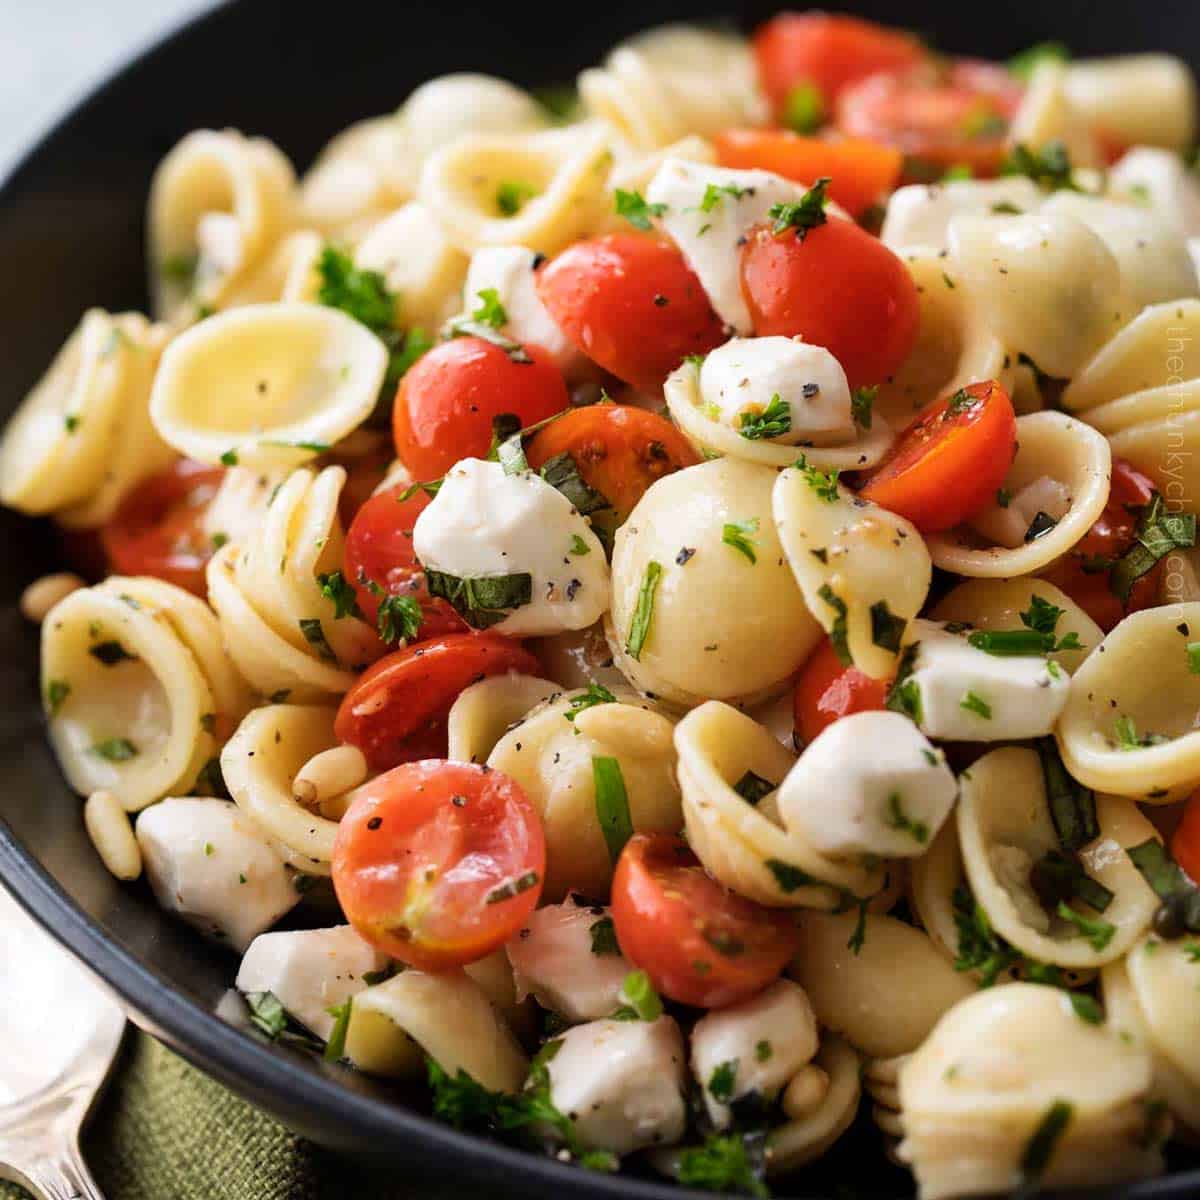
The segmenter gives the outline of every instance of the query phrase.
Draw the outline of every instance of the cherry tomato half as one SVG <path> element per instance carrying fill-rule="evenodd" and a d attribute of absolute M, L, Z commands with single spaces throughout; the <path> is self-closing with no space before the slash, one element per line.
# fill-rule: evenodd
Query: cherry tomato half
<path fill-rule="evenodd" d="M 817 87 L 825 104 L 832 104 L 847 86 L 874 73 L 910 66 L 925 57 L 925 51 L 916 37 L 859 18 L 818 12 L 783 12 L 766 23 L 754 34 L 753 45 L 760 81 L 777 114 L 782 112 L 794 87 L 807 83 Z"/>
<path fill-rule="evenodd" d="M 344 697 L 335 719 L 334 731 L 339 740 L 359 747 L 373 770 L 385 770 L 405 762 L 446 755 L 446 719 L 453 702 L 467 686 L 485 677 L 512 671 L 536 675 L 538 660 L 518 643 L 495 633 L 464 633 L 445 636 L 407 646 L 380 659 L 367 670 Z"/>
<path fill-rule="evenodd" d="M 913 349 L 919 329 L 919 300 L 915 285 L 904 263 L 876 238 L 848 220 L 831 215 L 824 224 L 804 231 L 789 229 L 776 235 L 767 225 L 753 229 L 741 251 L 741 286 L 757 335 L 801 336 L 805 341 L 827 348 L 840 362 L 852 388 L 880 383 L 894 374 Z"/>
<path fill-rule="evenodd" d="M 549 460 L 563 453 L 570 454 L 584 482 L 605 497 L 611 505 L 616 525 L 623 522 L 649 487 L 665 475 L 700 462 L 700 457 L 672 422 L 652 412 L 629 405 L 602 403 L 571 411 L 535 435 L 526 448 L 527 461 L 538 470 Z"/>
<path fill-rule="evenodd" d="M 1185 806 L 1182 818 L 1171 839 L 1171 853 L 1173 858 L 1194 883 L 1200 884 L 1200 790 L 1190 796 Z"/>
<path fill-rule="evenodd" d="M 100 535 L 112 572 L 123 575 L 148 575 L 163 579 L 202 597 L 206 595 L 205 568 L 216 547 L 201 526 L 205 512 L 223 478 L 224 470 L 183 458 L 167 470 L 143 481 L 126 497 Z"/>
<path fill-rule="evenodd" d="M 354 588 L 360 609 L 371 624 L 375 624 L 381 602 L 385 596 L 410 595 L 420 604 L 424 616 L 417 637 L 424 640 L 466 630 L 465 623 L 444 599 L 429 597 L 424 571 L 413 552 L 412 534 L 417 518 L 432 499 L 420 490 L 404 501 L 399 500 L 406 488 L 399 484 L 369 498 L 359 509 L 347 533 L 344 554 L 344 574 Z"/>
<path fill-rule="evenodd" d="M 637 966 L 645 970 L 658 992 L 678 1002 L 703 1007 L 723 1007 L 752 995 L 776 979 L 798 948 L 798 934 L 788 911 L 768 909 L 733 893 L 711 878 L 683 840 L 670 834 L 639 834 L 630 839 L 619 858 L 612 886 L 612 915 L 622 952 Z"/>
<path fill-rule="evenodd" d="M 1022 97 L 1023 87 L 1002 67 L 963 59 L 944 69 L 927 66 L 875 75 L 844 91 L 837 108 L 837 127 L 848 136 L 885 142 L 937 172 L 956 165 L 969 166 L 976 175 L 994 175 L 1006 156 L 1008 128 Z"/>
<path fill-rule="evenodd" d="M 426 971 L 442 970 L 481 959 L 513 937 L 536 906 L 545 872 L 545 840 L 539 816 L 522 789 L 506 775 L 479 765 L 431 760 L 402 765 L 364 784 L 339 824 L 332 862 L 332 878 L 339 902 L 352 926 L 368 941 L 391 956 Z"/>
<path fill-rule="evenodd" d="M 1166 563 L 1162 559 L 1133 584 L 1126 606 L 1110 588 L 1108 567 L 1128 550 L 1134 539 L 1138 519 L 1136 510 L 1146 505 L 1156 490 L 1154 482 L 1123 459 L 1113 458 L 1108 502 L 1086 535 L 1067 554 L 1044 573 L 1044 577 L 1066 592 L 1107 633 L 1129 613 L 1157 604 L 1160 582 Z"/>
<path fill-rule="evenodd" d="M 459 337 L 443 343 L 425 354 L 402 378 L 393 412 L 393 433 L 397 455 L 416 480 L 440 478 L 455 463 L 467 457 L 484 458 L 492 442 L 494 417 L 512 413 L 525 428 L 568 408 L 569 397 L 563 377 L 548 353 L 536 345 L 525 348 L 529 361 L 516 361 L 505 348 L 476 337 Z"/>
<path fill-rule="evenodd" d="M 972 384 L 952 397 L 928 404 L 898 438 L 886 457 L 868 476 L 859 494 L 909 519 L 923 534 L 949 529 L 965 521 L 992 502 L 1009 469 L 1016 451 L 1016 419 L 1009 397 L 998 382 L 990 381 Z"/>
<path fill-rule="evenodd" d="M 714 141 L 719 163 L 723 166 L 741 169 L 763 169 L 809 186 L 817 178 L 830 177 L 829 196 L 856 218 L 873 203 L 896 187 L 903 167 L 903 155 L 896 149 L 878 142 L 861 139 L 834 141 L 802 136 L 786 130 L 730 129 L 716 135 Z"/>
<path fill-rule="evenodd" d="M 856 713 L 884 709 L 891 681 L 874 679 L 853 666 L 844 667 L 827 637 L 809 657 L 796 680 L 793 696 L 794 729 L 805 744 L 810 743 L 828 726 L 843 717 Z"/>
<path fill-rule="evenodd" d="M 538 273 L 538 294 L 553 318 L 580 350 L 612 374 L 645 392 L 658 392 L 666 376 L 687 356 L 706 353 L 727 339 L 700 283 L 676 247 L 656 237 L 633 234 L 614 234 L 577 243 L 564 251 Z"/>

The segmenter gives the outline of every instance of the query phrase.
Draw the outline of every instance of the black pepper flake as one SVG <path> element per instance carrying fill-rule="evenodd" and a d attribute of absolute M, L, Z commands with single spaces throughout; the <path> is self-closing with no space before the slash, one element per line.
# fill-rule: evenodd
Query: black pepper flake
<path fill-rule="evenodd" d="M 1190 632 L 1189 626 L 1185 621 L 1176 626 L 1177 632 L 1184 636 L 1188 636 Z"/>
<path fill-rule="evenodd" d="M 381 827 L 382 823 L 382 817 L 376 816 L 369 819 L 366 825 L 367 829 L 373 831 Z"/>
<path fill-rule="evenodd" d="M 676 557 L 675 561 L 677 565 L 684 566 L 696 554 L 696 548 L 682 547 Z"/>
<path fill-rule="evenodd" d="M 452 796 L 452 804 L 456 807 L 465 807 L 467 803 L 467 798 L 460 794 Z"/>
<path fill-rule="evenodd" d="M 813 382 L 808 382 L 803 385 L 802 390 L 802 394 L 805 399 L 811 399 L 820 393 L 820 389 L 819 385 Z"/>
<path fill-rule="evenodd" d="M 568 601 L 573 601 L 583 585 L 579 579 L 573 578 L 568 584 L 566 590 L 566 596 Z"/>
<path fill-rule="evenodd" d="M 658 292 L 653 298 L 654 305 L 658 307 L 664 307 L 668 305 L 669 301 L 668 297 Z"/>

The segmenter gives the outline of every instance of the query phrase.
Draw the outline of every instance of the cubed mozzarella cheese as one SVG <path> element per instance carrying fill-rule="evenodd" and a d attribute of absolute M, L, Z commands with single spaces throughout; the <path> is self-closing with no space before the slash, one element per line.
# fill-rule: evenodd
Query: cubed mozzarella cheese
<path fill-rule="evenodd" d="M 137 817 L 136 834 L 143 858 L 146 875 L 160 904 L 206 933 L 243 951 L 257 935 L 269 928 L 300 900 L 290 871 L 259 829 L 232 803 L 212 798 L 171 798 L 147 808 Z"/>
<path fill-rule="evenodd" d="M 849 715 L 826 727 L 804 751 L 779 787 L 779 812 L 786 826 L 802 834 L 817 849 L 836 858 L 868 854 L 884 857 L 915 857 L 923 854 L 950 812 L 957 795 L 957 782 L 941 755 L 907 717 L 896 712 L 874 711 Z"/>
<path fill-rule="evenodd" d="M 1129 150 L 1111 170 L 1109 176 L 1110 189 L 1115 194 L 1144 205 L 1178 234 L 1188 238 L 1200 236 L 1200 181 L 1179 154 L 1160 148 L 1141 146 Z"/>
<path fill-rule="evenodd" d="M 685 1084 L 686 1077 L 685 1050 L 680 1029 L 672 1017 L 663 1016 L 652 1022 L 604 1019 L 577 1026 L 565 1032 L 548 1065 L 552 1103 L 573 1120 L 579 1141 L 585 1148 L 606 1150 L 622 1155 L 645 1147 L 672 1144 L 681 1138 L 686 1127 Z"/>
<path fill-rule="evenodd" d="M 500 463 L 466 458 L 448 471 L 437 495 L 419 516 L 412 535 L 415 554 L 425 568 L 477 586 L 464 587 L 460 610 L 469 619 L 485 624 L 503 611 L 503 618 L 490 627 L 512 636 L 535 636 L 585 628 L 595 623 L 609 607 L 609 571 L 604 551 L 592 528 L 566 497 L 531 471 L 508 474 Z M 518 596 L 517 601 L 484 610 L 469 608 L 482 594 L 487 605 Z M 472 614 L 486 611 L 488 615 L 479 622 Z"/>
<path fill-rule="evenodd" d="M 550 353 L 564 374 L 574 374 L 585 360 L 583 355 L 568 339 L 541 302 L 536 286 L 536 268 L 544 258 L 524 246 L 487 246 L 475 252 L 471 259 L 463 292 L 463 310 L 469 315 L 481 306 L 480 292 L 493 289 L 508 319 L 500 331 L 519 343 L 537 345 Z"/>
<path fill-rule="evenodd" d="M 925 185 L 910 185 L 899 188 L 889 198 L 880 237 L 890 248 L 923 247 L 941 250 L 947 248 L 949 220 L 961 213 L 989 214 L 994 212 L 1033 211 L 1041 205 L 1042 195 L 1034 183 L 1022 175 L 992 180 L 967 180 Z"/>
<path fill-rule="evenodd" d="M 816 1017 L 806 994 L 797 983 L 781 979 L 751 998 L 707 1014 L 696 1023 L 691 1034 L 691 1068 L 702 1091 L 705 1104 L 713 1124 L 722 1129 L 732 1121 L 730 1102 L 754 1092 L 769 1102 L 816 1053 L 819 1045 Z"/>
<path fill-rule="evenodd" d="M 990 742 L 1046 736 L 1051 732 L 1066 702 L 1069 685 L 1068 672 L 1039 656 L 1008 657 L 992 655 L 969 644 L 964 633 L 953 632 L 937 622 L 916 619 L 910 626 L 910 641 L 918 644 L 912 658 L 913 670 L 904 685 L 916 704 L 920 728 L 932 739 Z"/>
<path fill-rule="evenodd" d="M 700 391 L 705 411 L 714 419 L 740 432 L 746 420 L 764 414 L 777 400 L 787 407 L 786 431 L 768 439 L 777 443 L 829 445 L 853 441 L 856 433 L 847 378 L 836 358 L 826 348 L 806 343 L 798 338 L 772 336 L 756 338 L 735 338 L 707 354 L 700 372 Z"/>
<path fill-rule="evenodd" d="M 621 1004 L 621 985 L 634 966 L 620 953 L 598 953 L 592 946 L 611 944 L 612 919 L 608 909 L 581 906 L 569 899 L 565 903 L 537 909 L 506 948 L 519 995 L 533 994 L 541 1005 L 571 1022 L 590 1021 L 610 1016 Z M 599 925 L 603 927 L 595 935 L 592 930 Z"/>
<path fill-rule="evenodd" d="M 970 526 L 999 546 L 1015 549 L 1025 544 L 1026 537 L 1034 520 L 1042 512 L 1056 523 L 1070 510 L 1071 494 L 1064 484 L 1047 476 L 1040 476 L 1001 503 L 999 499 L 970 520 Z"/>
<path fill-rule="evenodd" d="M 736 332 L 746 334 L 754 328 L 740 282 L 740 249 L 750 228 L 766 221 L 773 205 L 799 202 L 807 188 L 774 174 L 759 170 L 732 170 L 668 157 L 656 172 L 647 189 L 646 198 L 652 204 L 665 206 L 659 220 L 699 279 L 713 307 L 722 320 Z"/>
<path fill-rule="evenodd" d="M 289 1015 L 324 1041 L 333 1030 L 334 1018 L 329 1011 L 368 986 L 362 977 L 368 972 L 383 970 L 388 959 L 359 936 L 350 925 L 324 929 L 276 931 L 260 934 L 251 944 L 242 960 L 236 982 L 237 989 L 245 994 L 269 992 L 275 995 Z"/>

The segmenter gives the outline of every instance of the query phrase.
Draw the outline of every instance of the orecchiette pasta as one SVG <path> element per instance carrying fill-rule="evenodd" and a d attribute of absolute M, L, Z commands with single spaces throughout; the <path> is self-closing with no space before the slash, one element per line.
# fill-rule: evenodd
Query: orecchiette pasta
<path fill-rule="evenodd" d="M 209 599 L 219 617 L 226 646 L 243 677 L 264 696 L 287 693 L 294 702 L 317 699 L 346 691 L 354 681 L 354 670 L 370 662 L 382 650 L 373 630 L 352 613 L 337 618 L 334 602 L 322 590 L 319 576 L 340 567 L 343 535 L 336 507 L 345 476 L 343 468 L 330 466 L 317 475 L 303 468 L 291 474 L 271 501 L 259 529 L 244 543 L 229 542 L 213 557 L 207 571 Z"/>
<path fill-rule="evenodd" d="M 1079 859 L 1087 875 L 1109 891 L 1108 903 L 1095 917 L 1102 923 L 1087 934 L 1071 912 L 1063 917 L 1063 906 L 1048 912 L 1039 897 L 1030 871 L 1060 845 L 1037 752 L 1012 746 L 992 752 L 975 763 L 963 779 L 958 815 L 958 828 L 964 866 L 973 892 L 997 931 L 1018 950 L 1036 960 L 1070 968 L 1098 967 L 1123 955 L 1147 927 L 1159 901 L 1123 850 L 1154 837 L 1154 828 L 1127 799 L 1105 796 L 1095 798 L 1099 834 L 1079 849 Z"/>
<path fill-rule="evenodd" d="M 1180 58 L 1165 54 L 1142 54 L 1079 61 L 1067 67 L 1066 92 L 1076 110 L 1091 124 L 1124 145 L 1152 145 L 1181 151 L 1195 141 L 1196 117 L 1196 87 L 1189 68 Z"/>
<path fill-rule="evenodd" d="M 320 290 L 319 261 L 324 243 L 320 234 L 309 228 L 288 234 L 275 243 L 256 266 L 237 281 L 226 293 L 221 308 L 225 309 L 251 304 L 263 304 L 275 302 L 294 303 L 315 303 Z"/>
<path fill-rule="evenodd" d="M 387 366 L 387 353 L 381 341 L 363 325 L 334 309 L 308 303 L 255 304 L 211 317 L 180 336 L 167 348 L 156 376 L 150 403 L 151 418 L 160 435 L 180 452 L 205 463 L 259 467 L 296 466 L 314 457 L 357 428 L 373 411 Z"/>
<path fill-rule="evenodd" d="M 1013 146 L 1022 145 L 1032 150 L 1043 150 L 1047 145 L 1060 144 L 1065 148 L 1074 167 L 1098 167 L 1103 165 L 1101 150 L 1096 135 L 1083 113 L 1076 108 L 1068 92 L 1068 67 L 1059 61 L 1047 60 L 1037 65 L 1008 131 L 1008 139 Z"/>
<path fill-rule="evenodd" d="M 820 633 L 785 562 L 771 511 L 771 489 L 777 476 L 769 469 L 723 458 L 662 478 L 649 489 L 616 535 L 613 559 L 613 602 L 604 626 L 617 667 L 640 689 L 686 708 L 710 697 L 750 704 L 780 689 L 813 647 Z M 630 648 L 637 612 L 648 608 L 641 595 L 650 595 L 650 626 L 633 653 Z"/>
<path fill-rule="evenodd" d="M 147 216 L 152 290 L 156 317 L 176 323 L 191 319 L 199 308 L 220 306 L 227 291 L 295 222 L 297 201 L 294 171 L 285 156 L 266 139 L 248 138 L 235 130 L 200 130 L 185 136 L 162 161 L 152 182 Z"/>
<path fill-rule="evenodd" d="M 1200 735 L 1192 720 L 1200 701 L 1200 676 L 1191 671 L 1188 644 L 1194 630 L 1200 630 L 1200 602 L 1150 609 L 1130 615 L 1109 634 L 1072 679 L 1069 698 L 1056 733 L 1064 761 L 1074 777 L 1088 786 L 1151 803 L 1167 803 L 1200 783 Z"/>
<path fill-rule="evenodd" d="M 790 1120 L 770 1132 L 766 1149 L 766 1167 L 769 1174 L 780 1174 L 794 1170 L 818 1158 L 836 1142 L 851 1125 L 857 1112 L 861 1095 L 861 1059 L 841 1038 L 826 1035 L 814 1062 L 828 1076 L 829 1086 L 819 1106 L 807 1116 Z"/>
<path fill-rule="evenodd" d="M 496 745 L 510 728 L 540 705 L 556 698 L 565 690 L 553 681 L 525 675 L 508 674 L 478 681 L 461 692 L 451 708 L 448 718 L 448 758 L 453 761 L 481 763 L 486 761 Z"/>
<path fill-rule="evenodd" d="M 769 732 L 728 705 L 713 701 L 694 710 L 676 726 L 675 743 L 679 758 L 679 777 L 688 842 L 710 873 L 729 888 L 760 903 L 778 907 L 835 908 L 847 894 L 865 900 L 884 887 L 884 870 L 877 864 L 860 864 L 824 857 L 801 836 L 785 828 L 771 795 L 752 805 L 735 788 L 748 772 L 772 785 L 780 783 L 795 759 Z"/>

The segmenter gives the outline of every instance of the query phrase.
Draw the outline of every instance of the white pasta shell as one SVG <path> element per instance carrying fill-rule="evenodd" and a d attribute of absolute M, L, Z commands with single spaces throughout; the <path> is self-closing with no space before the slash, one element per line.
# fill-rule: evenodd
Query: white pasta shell
<path fill-rule="evenodd" d="M 1158 146 L 1182 151 L 1194 143 L 1196 126 L 1196 87 L 1191 68 L 1180 58 L 1167 54 L 1130 54 L 1113 57 L 1084 59 L 1067 66 L 1066 91 L 1072 103 L 1092 127 L 1102 129 L 1121 144 Z"/>
<path fill-rule="evenodd" d="M 1007 140 L 1011 146 L 1023 145 L 1036 152 L 1053 142 L 1061 143 L 1066 149 L 1073 167 L 1102 167 L 1103 161 L 1097 140 L 1083 114 L 1071 101 L 1067 88 L 1068 67 L 1056 61 L 1044 60 L 1035 67 L 1021 102 L 1010 124 Z"/>
<path fill-rule="evenodd" d="M 136 811 L 173 792 L 190 792 L 202 768 L 214 755 L 218 744 L 207 726 L 217 706 L 199 663 L 166 614 L 136 607 L 111 592 L 92 588 L 74 592 L 53 609 L 42 626 L 42 689 L 50 710 L 49 735 L 67 780 L 76 791 L 87 796 L 98 790 L 111 791 L 128 811 Z M 122 756 L 100 754 L 98 747 L 123 741 Z M 100 648 L 120 645 L 109 654 Z"/>
<path fill-rule="evenodd" d="M 801 1119 L 788 1121 L 772 1130 L 768 1137 L 766 1153 L 767 1174 L 781 1174 L 792 1171 L 822 1156 L 850 1127 L 858 1110 L 861 1095 L 860 1058 L 848 1044 L 840 1038 L 823 1034 L 820 1049 L 814 1061 L 829 1076 L 829 1088 L 819 1107 L 815 1111 Z"/>
<path fill-rule="evenodd" d="M 1000 546 L 980 547 L 979 538 L 963 528 L 927 535 L 926 542 L 935 566 L 966 577 L 1007 578 L 1031 574 L 1046 567 L 1067 552 L 1087 533 L 1108 500 L 1112 453 L 1107 440 L 1083 422 L 1058 412 L 1044 411 L 1017 418 L 1018 450 L 1003 486 L 1014 494 L 1035 480 L 1046 476 L 1066 486 L 1071 501 L 1067 512 L 1050 531 L 1015 550 Z"/>
<path fill-rule="evenodd" d="M 1200 783 L 1200 735 L 1192 721 L 1200 705 L 1200 677 L 1191 671 L 1187 644 L 1200 633 L 1200 602 L 1136 611 L 1117 625 L 1076 673 L 1056 733 L 1064 762 L 1072 775 L 1090 787 L 1152 803 L 1169 803 Z M 1155 735 L 1169 739 L 1161 744 L 1126 746 L 1120 741 L 1117 722 L 1130 721 L 1137 738 Z"/>
<path fill-rule="evenodd" d="M 766 729 L 728 705 L 713 700 L 693 710 L 676 726 L 675 743 L 679 758 L 679 780 L 689 844 L 711 874 L 731 890 L 760 903 L 776 907 L 835 908 L 847 894 L 861 898 L 873 897 L 884 885 L 884 868 L 826 858 L 800 836 L 784 829 L 771 795 L 753 806 L 734 789 L 748 770 L 778 785 L 796 760 Z"/>
<path fill-rule="evenodd" d="M 320 234 L 309 229 L 291 233 L 278 240 L 255 266 L 229 288 L 222 305 L 222 309 L 254 304 L 263 304 L 275 302 L 316 303 L 321 282 L 318 266 L 324 243 Z"/>
<path fill-rule="evenodd" d="M 237 464 L 261 468 L 307 462 L 358 427 L 373 411 L 388 363 L 384 344 L 363 325 L 338 310 L 313 304 L 275 303 L 240 307 L 202 321 L 174 340 L 163 355 L 151 396 L 150 413 L 159 434 L 182 454 L 210 464 Z"/>
<path fill-rule="evenodd" d="M 1070 924 L 1045 914 L 1028 881 L 1028 868 L 1060 845 L 1049 811 L 1040 761 L 1036 751 L 1010 746 L 984 755 L 961 778 L 958 830 L 964 867 L 974 895 L 997 932 L 1022 953 L 1041 962 L 1069 968 L 1095 968 L 1122 956 L 1147 928 L 1159 902 L 1124 850 L 1156 836 L 1154 828 L 1130 801 L 1114 796 L 1096 796 L 1099 836 L 1079 850 L 1079 860 L 1089 875 L 1114 893 L 1108 908 L 1101 915 L 1115 930 L 1100 950 Z"/>
<path fill-rule="evenodd" d="M 258 708 L 247 715 L 221 753 L 221 771 L 231 795 L 241 810 L 271 839 L 290 864 L 306 874 L 329 875 L 338 824 L 300 805 L 293 796 L 293 782 L 298 772 L 314 755 L 339 744 L 333 732 L 335 708 L 281 704 Z"/>
<path fill-rule="evenodd" d="M 462 691 L 452 705 L 448 717 L 448 760 L 475 763 L 485 763 L 493 749 L 510 727 L 542 703 L 558 697 L 564 689 L 551 680 L 511 672 L 478 681 Z"/>

